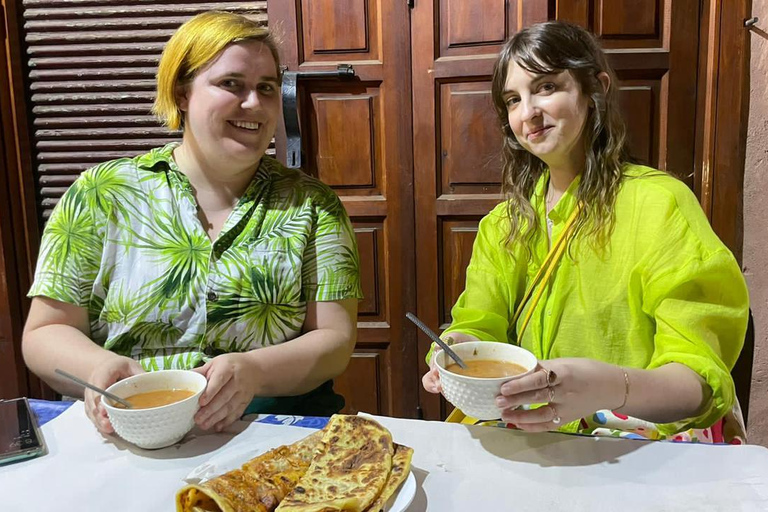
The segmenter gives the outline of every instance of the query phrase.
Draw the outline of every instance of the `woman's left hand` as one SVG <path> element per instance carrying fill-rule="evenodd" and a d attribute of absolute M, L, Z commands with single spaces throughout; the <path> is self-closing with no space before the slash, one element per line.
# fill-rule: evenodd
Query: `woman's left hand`
<path fill-rule="evenodd" d="M 497 404 L 502 411 L 502 421 L 511 423 L 523 430 L 534 432 L 555 430 L 564 424 L 590 415 L 598 410 L 620 408 L 623 402 L 625 393 L 624 373 L 620 367 L 591 359 L 581 358 L 562 358 L 540 362 L 538 369 L 526 376 L 506 382 L 501 386 L 501 394 L 497 398 Z M 532 410 L 515 409 L 521 405 L 538 404 L 548 404 Z"/>
<path fill-rule="evenodd" d="M 206 430 L 213 428 L 218 432 L 239 419 L 253 398 L 256 387 L 255 376 L 257 372 L 253 371 L 249 353 L 231 353 L 217 356 L 203 366 L 193 370 L 205 376 L 208 382 L 207 387 L 200 399 L 200 408 L 195 417 L 196 424 Z"/>

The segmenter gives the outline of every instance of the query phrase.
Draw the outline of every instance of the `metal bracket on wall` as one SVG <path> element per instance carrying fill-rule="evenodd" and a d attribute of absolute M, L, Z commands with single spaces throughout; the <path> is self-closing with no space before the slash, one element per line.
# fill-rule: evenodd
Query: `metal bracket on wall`
<path fill-rule="evenodd" d="M 282 79 L 283 113 L 286 136 L 286 165 L 290 168 L 300 168 L 302 164 L 301 152 L 302 146 L 297 104 L 297 85 L 300 80 L 313 79 L 334 79 L 347 80 L 356 77 L 354 68 L 348 64 L 338 64 L 336 71 L 283 71 Z"/>

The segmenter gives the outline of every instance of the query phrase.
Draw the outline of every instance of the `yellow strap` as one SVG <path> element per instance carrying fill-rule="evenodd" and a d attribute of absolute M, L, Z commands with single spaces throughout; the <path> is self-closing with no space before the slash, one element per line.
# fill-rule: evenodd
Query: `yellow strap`
<path fill-rule="evenodd" d="M 471 420 L 470 424 L 474 424 L 476 420 L 467 416 L 458 408 L 454 408 L 452 412 L 446 418 L 445 422 L 454 423 L 464 423 L 465 420 Z"/>
<path fill-rule="evenodd" d="M 500 420 L 494 420 L 484 421 L 476 419 L 470 416 L 465 415 L 460 409 L 454 408 L 452 412 L 449 414 L 445 420 L 445 422 L 452 423 L 456 423 L 468 425 L 487 426 L 494 426 L 498 424 Z"/>
<path fill-rule="evenodd" d="M 573 229 L 577 217 L 581 209 L 581 204 L 578 204 L 568 220 L 565 227 L 557 241 L 552 245 L 544 261 L 524 295 L 515 313 L 513 320 L 513 325 L 516 325 L 526 304 L 530 298 L 536 286 L 540 284 L 539 288 L 531 303 L 520 330 L 517 335 L 518 346 L 521 343 L 522 337 L 547 284 L 564 252 Z"/>

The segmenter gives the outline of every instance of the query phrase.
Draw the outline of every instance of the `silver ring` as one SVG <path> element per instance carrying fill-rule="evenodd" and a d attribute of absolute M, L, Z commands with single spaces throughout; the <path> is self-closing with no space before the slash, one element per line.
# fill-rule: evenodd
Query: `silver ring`
<path fill-rule="evenodd" d="M 557 374 L 553 371 L 547 369 L 547 385 L 551 387 L 555 385 L 555 382 L 557 378 Z"/>
<path fill-rule="evenodd" d="M 560 416 L 558 415 L 554 405 L 550 404 L 549 403 L 549 408 L 550 408 L 554 416 L 552 420 L 551 420 L 553 424 L 560 424 L 561 420 Z"/>
<path fill-rule="evenodd" d="M 550 386 L 551 387 L 548 387 L 549 398 L 548 402 L 551 403 L 555 401 L 555 388 Z"/>

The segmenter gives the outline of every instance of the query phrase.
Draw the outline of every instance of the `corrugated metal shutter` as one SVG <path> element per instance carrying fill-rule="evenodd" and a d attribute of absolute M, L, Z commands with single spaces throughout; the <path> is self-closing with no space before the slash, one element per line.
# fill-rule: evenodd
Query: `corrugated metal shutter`
<path fill-rule="evenodd" d="M 195 14 L 210 10 L 225 10 L 242 14 L 267 25 L 267 0 L 248 2 L 215 2 L 123 0 L 24 0 L 24 36 L 28 55 L 33 156 L 42 218 L 46 220 L 60 197 L 82 171 L 97 163 L 125 156 L 132 156 L 180 138 L 180 133 L 168 131 L 149 113 L 154 96 L 156 66 L 165 43 L 178 26 Z"/>

